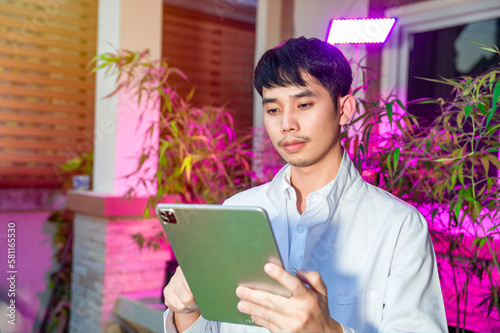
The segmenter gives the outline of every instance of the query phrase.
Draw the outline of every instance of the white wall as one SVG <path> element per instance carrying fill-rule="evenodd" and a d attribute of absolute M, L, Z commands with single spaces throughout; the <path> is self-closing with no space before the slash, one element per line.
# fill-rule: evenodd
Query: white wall
<path fill-rule="evenodd" d="M 334 19 L 351 18 L 359 18 L 368 17 L 369 5 L 369 0 L 354 0 L 350 1 L 340 0 L 294 0 L 294 36 L 314 37 L 325 40 L 327 35 L 330 20 Z M 345 44 L 335 45 L 342 51 L 351 64 L 364 63 L 364 59 L 366 55 L 366 49 L 364 45 Z M 356 67 L 354 64 L 353 69 L 354 79 L 353 86 L 357 85 L 358 80 L 362 75 L 356 75 Z"/>
<path fill-rule="evenodd" d="M 323 40 L 325 39 L 330 20 L 336 18 L 355 18 L 366 17 L 368 13 L 369 0 L 353 0 L 349 1 L 343 0 L 294 0 L 294 26 L 295 36 L 316 37 Z"/>
<path fill-rule="evenodd" d="M 342 0 L 294 0 L 294 37 L 304 36 L 308 38 L 315 37 L 325 41 L 330 20 L 336 18 L 359 18 L 368 16 L 369 0 L 354 0 L 350 1 Z M 275 0 L 259 0 L 257 9 L 255 62 L 257 62 L 262 54 L 271 47 L 275 46 L 281 42 L 276 40 L 276 35 L 280 35 L 281 31 L 281 1 Z M 364 58 L 366 53 L 364 45 L 338 45 L 348 60 L 355 64 Z M 261 100 L 257 93 L 255 93 L 254 102 L 254 127 L 263 127 Z M 356 75 L 355 80 L 354 84 L 356 84 Z"/>

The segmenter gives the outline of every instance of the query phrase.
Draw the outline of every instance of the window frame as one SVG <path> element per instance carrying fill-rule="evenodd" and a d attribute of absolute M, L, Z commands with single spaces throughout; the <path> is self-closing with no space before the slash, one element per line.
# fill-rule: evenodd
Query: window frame
<path fill-rule="evenodd" d="M 410 51 L 410 35 L 464 24 L 496 18 L 500 18 L 500 2 L 496 0 L 432 0 L 391 8 L 385 12 L 386 17 L 397 17 L 397 22 L 382 51 L 381 73 L 382 73 L 380 90 L 382 96 L 395 95 L 403 102 L 407 102 L 408 70 Z"/>

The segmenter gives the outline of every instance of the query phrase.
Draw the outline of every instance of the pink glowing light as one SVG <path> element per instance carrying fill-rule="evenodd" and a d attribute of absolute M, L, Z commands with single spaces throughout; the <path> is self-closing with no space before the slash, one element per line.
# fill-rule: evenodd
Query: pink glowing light
<path fill-rule="evenodd" d="M 330 26 L 327 37 L 327 42 L 331 44 L 360 43 L 384 43 L 397 20 L 394 18 L 379 18 L 377 19 L 335 19 L 330 22 Z"/>

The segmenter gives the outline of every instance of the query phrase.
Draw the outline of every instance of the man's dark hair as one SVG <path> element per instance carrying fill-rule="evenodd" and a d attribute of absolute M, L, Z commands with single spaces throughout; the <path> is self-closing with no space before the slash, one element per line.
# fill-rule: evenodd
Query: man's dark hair
<path fill-rule="evenodd" d="M 269 50 L 261 57 L 255 69 L 253 83 L 255 88 L 262 97 L 263 88 L 270 88 L 292 86 L 306 86 L 307 75 L 304 79 L 304 74 L 309 75 L 325 88 L 329 92 L 336 109 L 338 97 L 345 96 L 349 91 L 352 81 L 352 73 L 350 65 L 340 50 L 334 46 L 316 38 L 310 38 L 300 37 L 289 39 L 277 47 Z"/>

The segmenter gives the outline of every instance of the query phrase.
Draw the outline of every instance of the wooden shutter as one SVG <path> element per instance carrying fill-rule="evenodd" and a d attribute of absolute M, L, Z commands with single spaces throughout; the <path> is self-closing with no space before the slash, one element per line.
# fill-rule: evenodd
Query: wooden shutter
<path fill-rule="evenodd" d="M 193 103 L 199 106 L 208 104 L 220 106 L 225 105 L 232 111 L 238 128 L 247 130 L 251 128 L 253 121 L 253 89 L 252 85 L 253 75 L 255 40 L 255 25 L 222 17 L 214 16 L 172 6 L 164 5 L 163 56 L 167 58 L 169 65 L 179 68 L 190 80 L 189 84 L 179 79 L 173 79 L 172 83 L 178 86 L 180 91 L 186 94 L 192 86 L 197 87 Z"/>
<path fill-rule="evenodd" d="M 62 180 L 57 170 L 58 165 L 72 158 L 88 152 L 93 149 L 94 82 L 87 65 L 96 52 L 97 0 L 0 0 L 0 187 L 53 187 L 60 186 Z"/>

